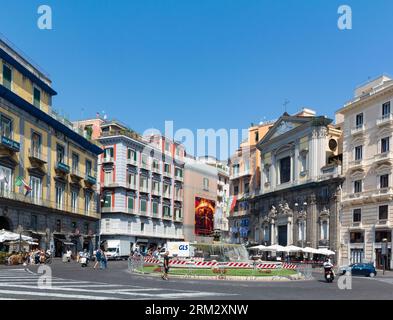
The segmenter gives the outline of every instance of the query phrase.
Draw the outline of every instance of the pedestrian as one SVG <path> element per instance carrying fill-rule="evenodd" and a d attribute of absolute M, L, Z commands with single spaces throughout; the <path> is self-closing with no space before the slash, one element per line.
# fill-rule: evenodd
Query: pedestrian
<path fill-rule="evenodd" d="M 98 248 L 96 252 L 96 261 L 94 266 L 93 269 L 97 269 L 96 268 L 99 264 L 101 269 L 102 264 L 101 266 L 102 252 L 100 248 Z"/>
<path fill-rule="evenodd" d="M 164 255 L 163 268 L 164 266 L 164 272 L 162 276 L 162 277 L 164 280 L 168 280 L 169 266 L 170 261 L 169 257 L 169 253 L 167 250 Z"/>
<path fill-rule="evenodd" d="M 107 258 L 104 251 L 102 251 L 101 261 L 102 265 L 102 269 L 106 269 L 107 267 Z"/>

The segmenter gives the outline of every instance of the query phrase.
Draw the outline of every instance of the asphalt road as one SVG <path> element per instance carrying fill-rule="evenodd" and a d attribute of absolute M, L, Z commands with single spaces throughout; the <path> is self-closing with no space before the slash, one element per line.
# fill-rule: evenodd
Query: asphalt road
<path fill-rule="evenodd" d="M 383 276 L 379 274 L 376 278 L 352 277 L 352 290 L 342 290 L 338 288 L 337 281 L 331 284 L 325 282 L 321 273 L 317 272 L 313 273 L 314 279 L 302 281 L 287 281 L 283 282 L 273 281 L 268 282 L 252 281 L 173 279 L 166 281 L 159 278 L 145 275 L 130 274 L 127 270 L 127 262 L 110 262 L 107 270 L 94 270 L 91 266 L 83 268 L 75 262 L 64 264 L 57 259 L 51 266 L 52 278 L 52 287 L 37 287 L 41 275 L 37 274 L 37 266 L 30 266 L 27 271 L 22 267 L 0 267 L 0 299 L 133 299 L 140 299 L 145 300 L 158 299 L 227 300 L 235 299 L 256 300 L 275 300 L 280 299 L 301 300 L 305 299 L 314 300 L 328 300 L 361 299 L 367 300 L 378 299 L 393 300 L 393 274 Z"/>

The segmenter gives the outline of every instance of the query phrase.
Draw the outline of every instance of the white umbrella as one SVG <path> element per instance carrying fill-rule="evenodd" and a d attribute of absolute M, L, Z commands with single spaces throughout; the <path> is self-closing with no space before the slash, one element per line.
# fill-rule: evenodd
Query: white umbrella
<path fill-rule="evenodd" d="M 273 244 L 275 245 L 268 246 L 264 249 L 267 251 L 273 251 L 284 252 L 286 251 L 285 247 L 282 246 L 277 244 Z"/>
<path fill-rule="evenodd" d="M 9 241 L 15 241 L 20 239 L 20 235 L 16 233 L 8 231 L 4 230 L 0 230 L 0 242 Z M 25 241 L 33 241 L 33 238 L 31 237 L 22 235 L 21 238 Z"/>
<path fill-rule="evenodd" d="M 266 247 L 262 245 L 257 245 L 259 246 L 254 246 L 247 249 L 254 250 L 262 250 L 266 248 Z"/>
<path fill-rule="evenodd" d="M 284 247 L 286 253 L 287 252 L 299 252 L 303 251 L 303 248 L 292 245 L 291 245 Z"/>
<path fill-rule="evenodd" d="M 302 250 L 305 254 L 306 253 L 318 254 L 318 250 L 314 248 L 308 247 L 304 247 L 306 248 L 302 248 Z"/>
<path fill-rule="evenodd" d="M 329 256 L 331 255 L 335 255 L 335 252 L 328 249 L 326 248 L 322 248 L 324 249 L 320 249 L 316 250 L 319 251 L 316 253 L 323 255 Z"/>

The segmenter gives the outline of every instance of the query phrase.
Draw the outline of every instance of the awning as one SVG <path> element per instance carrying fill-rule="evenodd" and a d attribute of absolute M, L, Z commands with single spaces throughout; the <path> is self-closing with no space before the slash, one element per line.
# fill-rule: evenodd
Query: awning
<path fill-rule="evenodd" d="M 20 238 L 25 241 L 33 241 L 33 238 L 28 236 L 22 235 L 9 231 L 7 231 L 3 229 L 4 230 L 0 230 L 0 242 L 9 241 L 15 241 L 20 239 Z"/>

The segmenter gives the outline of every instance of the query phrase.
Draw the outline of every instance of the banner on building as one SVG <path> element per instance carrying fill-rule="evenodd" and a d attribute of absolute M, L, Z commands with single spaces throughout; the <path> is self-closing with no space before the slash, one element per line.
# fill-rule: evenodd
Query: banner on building
<path fill-rule="evenodd" d="M 195 235 L 204 236 L 211 236 L 214 231 L 214 220 L 215 208 L 216 204 L 215 201 L 198 197 L 195 197 Z"/>

